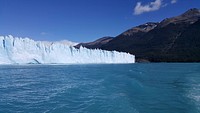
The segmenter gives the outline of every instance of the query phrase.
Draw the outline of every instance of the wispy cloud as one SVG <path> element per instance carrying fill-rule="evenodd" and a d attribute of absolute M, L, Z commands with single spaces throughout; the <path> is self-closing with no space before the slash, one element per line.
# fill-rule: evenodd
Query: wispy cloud
<path fill-rule="evenodd" d="M 47 35 L 49 33 L 44 32 L 41 32 L 40 35 Z"/>
<path fill-rule="evenodd" d="M 143 13 L 148 12 L 155 11 L 160 9 L 162 5 L 162 0 L 156 0 L 153 2 L 151 2 L 145 5 L 142 5 L 142 2 L 137 2 L 137 3 L 134 9 L 134 15 L 139 15 Z"/>
<path fill-rule="evenodd" d="M 177 0 L 171 0 L 171 4 L 173 4 L 177 3 Z"/>

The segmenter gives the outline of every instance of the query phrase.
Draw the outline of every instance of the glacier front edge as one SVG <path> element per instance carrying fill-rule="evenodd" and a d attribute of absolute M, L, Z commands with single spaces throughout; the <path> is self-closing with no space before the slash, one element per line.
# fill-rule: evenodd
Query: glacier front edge
<path fill-rule="evenodd" d="M 97 49 L 89 49 L 82 47 L 79 48 L 81 49 L 77 49 L 73 47 L 73 43 L 54 42 L 36 41 L 33 40 L 28 38 L 18 38 L 10 35 L 8 36 L 0 36 L 0 64 L 86 64 L 113 63 L 113 64 L 120 63 L 135 63 L 135 56 L 128 53 L 113 51 L 109 51 Z"/>

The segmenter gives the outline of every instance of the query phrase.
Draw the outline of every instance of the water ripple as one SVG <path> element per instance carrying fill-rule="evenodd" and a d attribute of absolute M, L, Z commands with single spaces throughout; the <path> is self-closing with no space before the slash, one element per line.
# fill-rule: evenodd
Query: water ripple
<path fill-rule="evenodd" d="M 200 64 L 160 64 L 145 64 L 123 65 L 75 65 L 61 66 L 57 65 L 47 66 L 40 65 L 26 66 L 0 66 L 0 113 L 9 113 L 20 112 L 25 113 L 29 112 L 44 113 L 53 113 L 57 112 L 62 113 L 128 113 L 200 113 L 200 71 Z"/>

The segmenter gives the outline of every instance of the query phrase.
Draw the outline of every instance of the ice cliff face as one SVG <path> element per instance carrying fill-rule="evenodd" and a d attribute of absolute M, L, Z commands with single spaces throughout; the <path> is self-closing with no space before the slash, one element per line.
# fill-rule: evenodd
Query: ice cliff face
<path fill-rule="evenodd" d="M 27 38 L 14 38 L 14 37 L 10 35 L 8 36 L 0 36 L 0 64 L 55 64 L 53 63 L 60 64 L 74 64 L 95 63 L 134 63 L 135 61 L 135 56 L 127 53 L 118 52 L 114 51 L 108 51 L 96 49 L 88 49 L 81 47 L 78 49 L 74 48 L 75 43 L 67 42 L 69 41 L 59 42 L 53 42 L 35 41 L 31 39 Z"/>

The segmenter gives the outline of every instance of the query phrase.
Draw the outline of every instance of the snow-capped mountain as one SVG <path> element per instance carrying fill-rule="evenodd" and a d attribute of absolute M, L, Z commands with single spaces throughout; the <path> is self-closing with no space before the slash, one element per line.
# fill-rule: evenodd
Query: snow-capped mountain
<path fill-rule="evenodd" d="M 118 52 L 114 51 L 108 51 L 97 49 L 87 49 L 83 47 L 81 47 L 78 49 L 74 48 L 73 46 L 77 44 L 69 41 L 53 42 L 39 41 L 35 41 L 31 39 L 27 38 L 14 38 L 14 37 L 10 35 L 8 36 L 0 36 L 0 64 L 50 64 L 54 63 L 63 64 L 74 64 L 95 63 L 134 63 L 135 61 L 135 56 L 127 53 Z"/>

